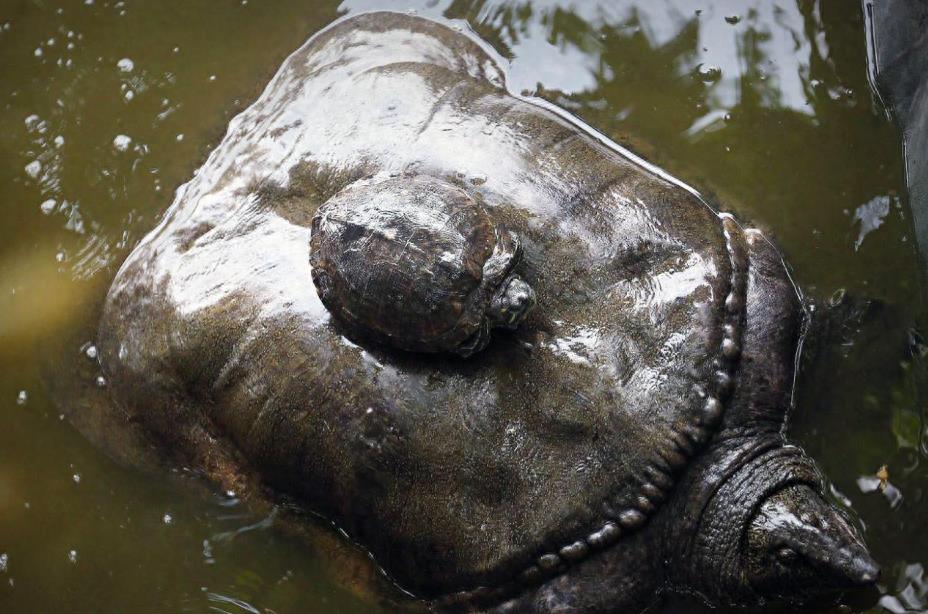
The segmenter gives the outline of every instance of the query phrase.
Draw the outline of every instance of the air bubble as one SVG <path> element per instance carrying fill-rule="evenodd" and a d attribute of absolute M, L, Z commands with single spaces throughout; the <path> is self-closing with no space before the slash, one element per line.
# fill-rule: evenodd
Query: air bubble
<path fill-rule="evenodd" d="M 118 151 L 123 152 L 127 151 L 132 141 L 130 137 L 126 135 L 117 135 L 113 140 L 113 144 L 114 148 Z"/>
<path fill-rule="evenodd" d="M 704 82 L 709 83 L 718 81 L 722 77 L 722 72 L 720 66 L 709 64 L 700 64 L 697 69 L 697 73 L 700 79 Z"/>
<path fill-rule="evenodd" d="M 25 172 L 32 178 L 35 179 L 38 177 L 42 170 L 42 165 L 40 161 L 36 160 L 31 162 L 24 167 Z"/>
<path fill-rule="evenodd" d="M 203 540 L 202 545 L 202 553 L 206 563 L 211 564 L 215 563 L 215 559 L 213 558 L 213 554 L 210 542 L 207 540 Z"/>

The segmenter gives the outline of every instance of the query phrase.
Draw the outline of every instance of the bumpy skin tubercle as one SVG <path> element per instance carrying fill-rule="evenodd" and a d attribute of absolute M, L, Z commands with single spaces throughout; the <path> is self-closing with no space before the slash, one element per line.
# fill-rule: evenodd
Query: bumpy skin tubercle
<path fill-rule="evenodd" d="M 660 587 L 698 593 L 708 600 L 750 602 L 775 594 L 758 573 L 750 584 L 742 538 L 767 498 L 798 482 L 821 498 L 822 483 L 810 460 L 782 440 L 801 316 L 797 295 L 778 255 L 763 236 L 711 211 L 693 191 L 621 150 L 564 112 L 508 92 L 499 64 L 481 44 L 447 25 L 408 15 L 378 12 L 343 20 L 314 37 L 289 58 L 258 100 L 230 124 L 229 132 L 194 178 L 181 188 L 164 222 L 132 252 L 112 284 L 100 328 L 101 359 L 114 394 L 129 418 L 161 452 L 222 482 L 243 469 L 267 492 L 279 494 L 329 518 L 367 549 L 397 583 L 442 609 L 630 611 L 648 604 Z M 398 177 L 425 177 L 479 205 L 487 219 L 461 227 L 505 229 L 462 240 L 458 273 L 489 264 L 500 281 L 486 287 L 486 304 L 513 269 L 504 258 L 497 267 L 492 255 L 512 232 L 523 248 L 517 274 L 534 290 L 538 305 L 523 324 L 466 361 L 417 356 L 368 343 L 334 318 L 322 295 L 335 287 L 311 265 L 311 225 L 321 205 Z M 428 301 L 440 287 L 444 297 L 458 296 L 467 278 L 450 276 L 434 287 L 383 282 L 378 291 L 424 292 L 422 303 L 455 312 L 453 301 Z M 370 293 L 339 293 L 342 306 L 369 325 L 396 322 L 406 311 L 370 313 L 346 299 Z M 465 328 L 425 330 L 409 321 L 402 338 L 438 338 Z M 488 312 L 460 305 L 460 315 L 489 321 Z"/>

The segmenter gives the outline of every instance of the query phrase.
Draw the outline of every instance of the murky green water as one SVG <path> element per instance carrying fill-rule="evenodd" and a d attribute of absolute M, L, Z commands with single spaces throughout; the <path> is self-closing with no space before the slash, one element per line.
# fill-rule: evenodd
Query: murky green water
<path fill-rule="evenodd" d="M 3 0 L 0 9 L 0 445 L 0 611 L 21 612 L 248 612 L 369 611 L 369 606 L 333 580 L 326 556 L 270 528 L 228 496 L 203 497 L 192 489 L 126 469 L 104 456 L 62 419 L 49 391 L 76 374 L 91 386 L 98 373 L 92 351 L 94 312 L 115 269 L 166 208 L 176 187 L 192 173 L 224 131 L 229 118 L 250 102 L 289 52 L 340 14 L 383 7 L 464 19 L 510 61 L 514 89 L 536 92 L 574 112 L 608 135 L 698 187 L 719 204 L 775 235 L 807 296 L 823 301 L 842 288 L 852 297 L 875 300 L 844 326 L 833 329 L 801 376 L 790 430 L 833 479 L 834 494 L 860 516 L 873 552 L 884 566 L 883 597 L 871 611 L 924 612 L 928 606 L 928 427 L 928 387 L 917 325 L 925 322 L 924 290 L 905 201 L 899 139 L 867 88 L 862 21 L 856 1 L 612 0 L 605 9 L 592 2 L 506 2 L 346 0 L 342 2 L 231 0 Z M 869 477 L 887 464 L 891 486 L 881 493 Z M 702 611 L 698 606 L 674 601 L 663 612 Z"/>

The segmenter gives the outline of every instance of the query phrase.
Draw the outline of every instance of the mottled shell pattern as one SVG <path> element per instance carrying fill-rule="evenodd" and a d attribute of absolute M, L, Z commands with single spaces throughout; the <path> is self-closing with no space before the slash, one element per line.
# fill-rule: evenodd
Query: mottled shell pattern
<path fill-rule="evenodd" d="M 421 352 L 451 352 L 466 356 L 482 349 L 488 343 L 490 324 L 486 314 L 491 298 L 521 259 L 521 245 L 512 234 L 496 227 L 484 208 L 459 187 L 429 176 L 401 176 L 354 183 L 318 208 L 311 225 L 310 254 L 313 281 L 325 307 L 353 331 L 373 340 L 406 350 Z"/>

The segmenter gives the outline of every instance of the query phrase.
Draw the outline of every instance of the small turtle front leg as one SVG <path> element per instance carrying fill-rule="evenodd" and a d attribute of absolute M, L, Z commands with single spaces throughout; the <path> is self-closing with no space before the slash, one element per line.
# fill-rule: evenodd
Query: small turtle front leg
<path fill-rule="evenodd" d="M 463 342 L 452 350 L 455 354 L 465 358 L 483 350 L 489 343 L 491 336 L 490 332 L 491 326 L 486 318 L 481 323 L 477 331 Z"/>

